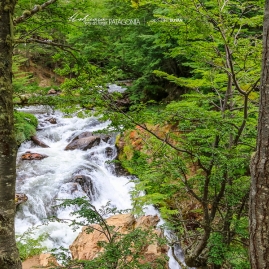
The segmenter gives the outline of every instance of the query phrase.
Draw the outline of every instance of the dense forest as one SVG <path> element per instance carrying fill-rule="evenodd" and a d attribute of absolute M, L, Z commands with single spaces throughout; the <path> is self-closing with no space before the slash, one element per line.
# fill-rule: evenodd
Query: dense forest
<path fill-rule="evenodd" d="M 255 152 L 267 147 L 265 135 L 256 146 L 257 136 L 263 126 L 268 126 L 266 120 L 258 125 L 261 84 L 266 88 L 266 46 L 268 26 L 264 17 L 264 6 L 268 7 L 268 1 L 258 0 L 154 0 L 93 0 L 81 1 L 49 0 L 14 1 L 0 1 L 0 29 L 7 29 L 0 34 L 0 114 L 1 154 L 7 156 L 0 164 L 0 238 L 0 267 L 4 269 L 21 268 L 19 256 L 14 245 L 14 230 L 6 232 L 6 227 L 12 230 L 15 211 L 14 199 L 15 181 L 6 189 L 15 172 L 16 151 L 18 146 L 36 134 L 37 118 L 18 110 L 23 106 L 38 105 L 48 105 L 69 115 L 77 114 L 80 118 L 94 116 L 101 122 L 110 121 L 103 133 L 117 133 L 116 144 L 119 153 L 116 161 L 131 175 L 136 187 L 132 190 L 132 214 L 141 215 L 144 206 L 155 205 L 165 222 L 165 229 L 171 230 L 174 236 L 165 242 L 172 250 L 174 257 L 182 268 L 242 269 L 255 268 L 264 269 L 269 267 L 268 226 L 268 209 L 266 214 L 266 204 L 254 220 L 255 204 L 255 195 L 251 180 L 256 184 L 255 176 L 263 178 L 264 193 L 259 197 L 268 196 L 268 173 L 258 170 L 260 158 L 266 167 L 268 156 L 258 158 Z M 129 238 L 125 237 L 119 242 L 108 236 L 109 243 L 102 243 L 105 252 L 91 261 L 77 261 L 66 259 L 65 267 L 54 268 L 166 268 L 163 261 L 147 264 L 139 262 L 139 256 L 143 250 L 139 242 L 153 241 L 154 234 L 135 230 Z M 107 236 L 111 230 L 95 208 L 84 200 L 78 199 L 73 201 L 66 201 L 62 206 L 77 204 L 81 207 L 76 213 L 92 223 L 99 223 Z M 131 267 L 121 265 L 116 253 L 120 245 L 131 251 L 117 255 L 135 255 Z M 116 84 L 127 89 L 122 92 L 110 91 L 109 84 Z M 177 258 L 174 250 L 179 246 L 184 254 L 184 262 Z M 27 244 L 34 243 L 34 248 L 41 244 L 31 237 Z M 264 220 L 266 224 L 255 227 L 257 219 Z M 18 241 L 21 257 L 25 245 Z M 13 212 L 8 218 L 1 212 Z M 11 239 L 2 239 L 8 232 Z M 13 90 L 7 85 L 12 80 Z M 8 247 L 12 254 L 5 254 Z M 8 73 L 12 61 L 12 73 Z M 13 116 L 9 114 L 15 106 Z M 256 157 L 251 165 L 252 155 Z M 5 146 L 13 144 L 9 150 Z M 257 245 L 262 249 L 259 253 Z"/>

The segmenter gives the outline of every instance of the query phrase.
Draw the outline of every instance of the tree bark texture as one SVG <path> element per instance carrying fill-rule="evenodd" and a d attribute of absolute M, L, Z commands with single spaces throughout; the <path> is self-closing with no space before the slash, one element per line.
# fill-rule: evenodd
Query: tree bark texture
<path fill-rule="evenodd" d="M 265 11 L 263 29 L 263 47 L 262 70 L 261 75 L 260 98 L 259 120 L 258 125 L 257 150 L 252 159 L 251 166 L 251 173 L 252 177 L 251 181 L 250 202 L 250 250 L 249 250 L 251 266 L 252 269 L 269 269 L 269 0 L 265 0 Z"/>
<path fill-rule="evenodd" d="M 0 269 L 21 269 L 21 263 L 16 245 L 14 228 L 15 206 L 15 193 L 16 171 L 16 161 L 17 147 L 15 138 L 13 116 L 13 111 L 12 96 L 13 92 L 12 87 L 12 62 L 13 40 L 13 25 L 12 21 L 13 13 L 16 2 L 15 0 L 0 0 Z"/>

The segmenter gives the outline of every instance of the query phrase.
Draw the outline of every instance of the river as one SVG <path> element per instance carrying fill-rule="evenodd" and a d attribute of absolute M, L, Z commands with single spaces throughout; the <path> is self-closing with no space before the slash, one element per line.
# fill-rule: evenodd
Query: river
<path fill-rule="evenodd" d="M 85 196 L 85 192 L 80 185 L 73 180 L 78 176 L 84 176 L 90 180 L 92 185 L 92 189 L 88 194 L 94 206 L 98 208 L 110 201 L 112 205 L 120 209 L 131 209 L 131 203 L 130 192 L 134 186 L 129 176 L 124 176 L 116 175 L 115 166 L 111 161 L 116 158 L 117 152 L 115 145 L 115 139 L 113 136 L 106 142 L 102 141 L 99 145 L 85 151 L 79 150 L 64 150 L 71 139 L 83 132 L 92 132 L 100 130 L 106 127 L 108 123 L 100 123 L 95 117 L 82 118 L 74 117 L 65 117 L 60 111 L 53 112 L 50 107 L 41 106 L 39 107 L 31 107 L 23 109 L 23 111 L 35 114 L 39 121 L 37 137 L 49 146 L 49 148 L 42 148 L 33 144 L 31 141 L 26 142 L 21 145 L 18 152 L 17 167 L 17 193 L 25 193 L 28 197 L 28 201 L 19 206 L 15 221 L 16 234 L 22 234 L 29 228 L 35 226 L 39 227 L 34 231 L 36 235 L 46 233 L 50 235 L 43 243 L 48 249 L 57 248 L 61 246 L 67 248 L 75 239 L 79 231 L 74 232 L 68 224 L 53 222 L 43 225 L 45 220 L 54 215 L 59 218 L 68 219 L 72 218 L 70 215 L 72 208 L 60 209 L 55 207 L 57 199 L 69 199 Z M 35 153 L 44 154 L 48 156 L 42 160 L 35 160 L 29 161 L 21 160 L 21 155 L 27 151 Z M 170 269 L 178 269 L 180 268 L 171 256 L 170 250 L 169 255 L 170 259 L 169 263 Z M 159 214 L 152 206 L 145 210 L 146 215 L 150 213 Z M 53 117 L 56 119 L 57 124 L 52 124 L 47 120 Z"/>

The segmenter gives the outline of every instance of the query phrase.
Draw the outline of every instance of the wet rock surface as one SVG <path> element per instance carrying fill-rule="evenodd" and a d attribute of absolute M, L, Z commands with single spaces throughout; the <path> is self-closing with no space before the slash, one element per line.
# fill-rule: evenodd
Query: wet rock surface
<path fill-rule="evenodd" d="M 68 139 L 68 142 L 71 141 L 66 147 L 65 150 L 72 150 L 76 149 L 85 150 L 90 149 L 95 146 L 97 146 L 102 142 L 100 141 L 108 142 L 110 138 L 110 136 L 108 135 L 93 135 L 92 132 L 83 132 L 79 134 L 72 137 Z"/>
<path fill-rule="evenodd" d="M 130 176 L 130 174 L 121 164 L 119 160 L 116 160 L 114 163 L 114 167 L 115 175 L 118 176 Z"/>
<path fill-rule="evenodd" d="M 84 150 L 90 149 L 95 146 L 97 146 L 100 144 L 101 140 L 101 138 L 96 136 L 92 136 L 90 137 L 86 137 L 78 139 L 75 139 L 70 142 L 65 148 L 65 150 L 73 150 L 77 149 Z"/>
<path fill-rule="evenodd" d="M 48 157 L 48 156 L 44 154 L 34 153 L 33 153 L 29 151 L 25 152 L 23 155 L 22 153 L 21 160 L 41 160 Z"/>
<path fill-rule="evenodd" d="M 15 196 L 15 205 L 17 206 L 27 201 L 28 199 L 29 198 L 25 195 L 27 194 L 21 193 L 16 193 Z"/>
<path fill-rule="evenodd" d="M 111 147 L 106 147 L 105 152 L 105 156 L 108 158 L 112 158 L 114 154 L 113 148 Z"/>
<path fill-rule="evenodd" d="M 75 175 L 72 180 L 72 182 L 78 183 L 81 187 L 82 189 L 87 195 L 91 200 L 94 199 L 96 199 L 99 194 L 99 193 L 92 180 L 89 176 L 83 175 Z"/>
<path fill-rule="evenodd" d="M 32 136 L 31 139 L 34 143 L 35 144 L 41 147 L 45 148 L 49 148 L 49 146 L 42 141 L 36 136 Z"/>
<path fill-rule="evenodd" d="M 52 124 L 57 124 L 57 119 L 53 117 L 50 118 L 45 120 L 46 121 Z"/>

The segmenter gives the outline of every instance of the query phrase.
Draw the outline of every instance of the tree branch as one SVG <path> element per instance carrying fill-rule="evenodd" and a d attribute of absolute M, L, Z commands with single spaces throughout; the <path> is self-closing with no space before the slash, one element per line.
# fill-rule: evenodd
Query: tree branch
<path fill-rule="evenodd" d="M 182 269 L 187 269 L 188 267 L 182 262 L 180 260 L 175 254 L 174 243 L 171 247 L 172 257 L 173 255 L 173 257 L 180 266 Z"/>
<path fill-rule="evenodd" d="M 28 11 L 24 11 L 22 15 L 21 16 L 13 20 L 14 25 L 16 25 L 25 21 L 30 18 L 34 15 L 40 11 L 45 9 L 48 6 L 56 2 L 58 0 L 50 0 L 40 5 L 35 5 L 32 10 Z"/>
<path fill-rule="evenodd" d="M 71 46 L 58 43 L 54 42 L 50 40 L 42 39 L 28 38 L 30 39 L 22 40 L 15 40 L 15 43 L 37 43 L 41 44 L 46 45 L 57 47 L 64 51 L 65 51 L 71 54 L 73 58 L 77 61 L 77 57 L 75 56 L 71 50 L 79 52 L 80 51 L 71 47 Z"/>
<path fill-rule="evenodd" d="M 59 47 L 62 49 L 64 48 L 68 48 L 78 52 L 80 51 L 71 47 L 71 46 L 58 43 L 51 41 L 53 40 L 44 39 L 28 38 L 30 39 L 22 40 L 17 40 L 14 42 L 19 43 L 39 43 L 41 44 L 54 46 Z"/>

